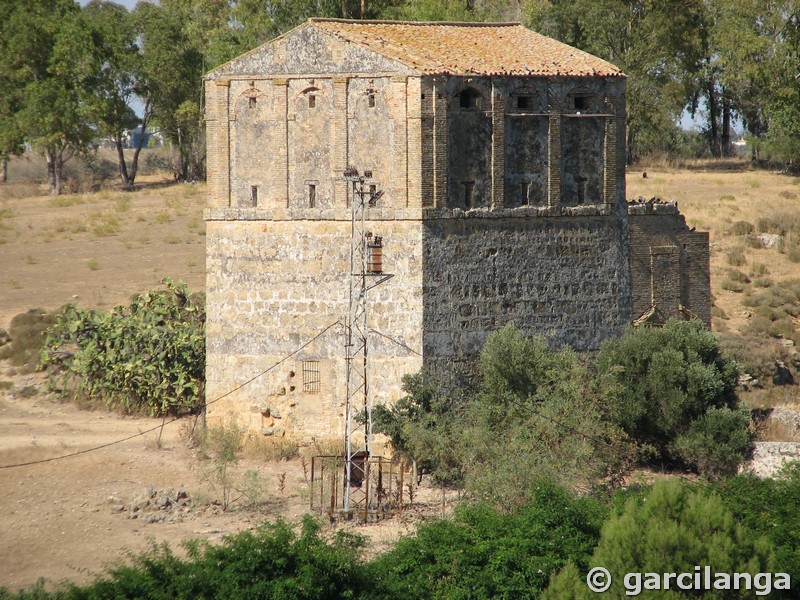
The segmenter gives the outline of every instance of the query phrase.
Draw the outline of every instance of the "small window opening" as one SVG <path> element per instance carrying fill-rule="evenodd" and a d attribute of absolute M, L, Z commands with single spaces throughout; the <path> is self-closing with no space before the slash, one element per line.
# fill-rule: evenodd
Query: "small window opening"
<path fill-rule="evenodd" d="M 320 390 L 320 378 L 319 361 L 314 361 L 310 360 L 302 362 L 303 382 L 303 391 L 307 393 L 318 393 Z"/>
<path fill-rule="evenodd" d="M 255 108 L 257 103 L 257 98 L 255 97 L 249 97 L 249 108 Z"/>
<path fill-rule="evenodd" d="M 426 99 L 426 94 L 424 93 L 421 94 L 421 98 L 422 100 Z"/>
<path fill-rule="evenodd" d="M 308 184 L 308 200 L 310 208 L 314 208 L 316 201 L 316 184 L 310 183 L 312 184 Z"/>
<path fill-rule="evenodd" d="M 368 96 L 368 106 L 373 109 L 376 105 L 375 94 L 371 92 Z"/>
<path fill-rule="evenodd" d="M 528 205 L 530 202 L 529 196 L 530 186 L 530 182 L 521 182 L 520 185 L 520 199 L 521 205 Z"/>
<path fill-rule="evenodd" d="M 312 94 L 308 94 L 308 107 L 311 108 L 315 108 L 316 104 L 316 96 Z"/>
<path fill-rule="evenodd" d="M 251 205 L 255 208 L 258 204 L 258 186 L 254 185 L 252 186 L 251 187 Z"/>
<path fill-rule="evenodd" d="M 458 94 L 459 98 L 459 106 L 461 109 L 472 110 L 480 109 L 480 101 L 481 97 L 480 93 L 473 89 L 469 88 L 469 89 L 464 90 Z"/>
<path fill-rule="evenodd" d="M 377 185 L 375 184 L 370 184 L 369 187 L 369 198 L 370 200 L 374 199 L 377 193 Z"/>
<path fill-rule="evenodd" d="M 463 182 L 464 190 L 464 206 L 467 208 L 471 208 L 473 205 L 473 199 L 475 183 L 474 181 Z"/>
<path fill-rule="evenodd" d="M 529 110 L 533 108 L 533 98 L 530 96 L 518 96 L 517 99 L 517 108 L 523 110 Z"/>
<path fill-rule="evenodd" d="M 575 96 L 574 99 L 574 107 L 577 111 L 584 110 L 588 107 L 588 102 L 589 98 L 585 96 Z"/>

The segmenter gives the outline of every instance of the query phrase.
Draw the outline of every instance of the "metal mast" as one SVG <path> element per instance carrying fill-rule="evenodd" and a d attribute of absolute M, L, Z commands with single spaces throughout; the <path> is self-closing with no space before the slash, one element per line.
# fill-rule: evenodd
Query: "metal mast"
<path fill-rule="evenodd" d="M 368 356 L 367 291 L 392 277 L 383 273 L 380 260 L 382 240 L 366 230 L 366 207 L 375 205 L 384 192 L 378 192 L 375 185 L 369 183 L 373 173 L 366 171 L 361 176 L 354 167 L 348 167 L 344 174 L 350 196 L 351 220 L 351 238 L 349 312 L 346 330 L 346 379 L 347 387 L 344 455 L 345 461 L 342 510 L 346 513 L 357 507 L 367 508 L 371 497 L 368 467 L 372 451 L 371 414 L 367 374 L 367 362 Z"/>

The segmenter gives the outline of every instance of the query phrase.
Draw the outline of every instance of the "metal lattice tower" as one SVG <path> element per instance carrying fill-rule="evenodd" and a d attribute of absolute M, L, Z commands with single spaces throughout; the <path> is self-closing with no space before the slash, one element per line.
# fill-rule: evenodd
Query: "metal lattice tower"
<path fill-rule="evenodd" d="M 383 273 L 380 260 L 382 240 L 366 230 L 366 207 L 375 205 L 384 192 L 376 190 L 376 185 L 368 183 L 373 175 L 367 170 L 362 176 L 351 166 L 343 173 L 350 197 L 351 219 L 351 245 L 349 305 L 349 312 L 346 328 L 346 382 L 347 386 L 344 451 L 344 476 L 342 500 L 342 509 L 346 513 L 357 507 L 367 507 L 371 498 L 370 478 L 364 470 L 372 454 L 371 411 L 367 373 L 368 355 L 367 291 L 392 277 Z"/>

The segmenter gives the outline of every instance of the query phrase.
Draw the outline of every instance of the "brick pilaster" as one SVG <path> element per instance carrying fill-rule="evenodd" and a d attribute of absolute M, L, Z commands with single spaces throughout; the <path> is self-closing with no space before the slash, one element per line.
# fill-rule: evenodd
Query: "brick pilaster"
<path fill-rule="evenodd" d="M 207 81 L 205 85 L 206 91 L 207 170 L 208 196 L 208 208 L 217 208 L 230 206 L 230 160 L 229 81 L 224 79 L 219 81 Z"/>
<path fill-rule="evenodd" d="M 288 152 L 288 91 L 289 81 L 285 79 L 276 79 L 272 81 L 275 87 L 274 98 L 274 115 L 277 125 L 274 139 L 270 149 L 273 157 L 272 168 L 272 188 L 273 204 L 278 206 L 289 207 L 289 195 L 288 191 L 289 177 Z"/>
<path fill-rule="evenodd" d="M 559 111 L 558 114 L 549 114 L 548 153 L 548 205 L 556 205 L 561 203 L 562 154 L 561 125 L 561 116 Z"/>
<path fill-rule="evenodd" d="M 407 133 L 407 146 L 406 150 L 407 164 L 407 202 L 409 207 L 423 207 L 423 195 L 422 191 L 423 173 L 422 161 L 423 151 L 422 104 L 421 98 L 422 90 L 421 79 L 417 77 L 412 77 L 407 80 L 406 91 Z"/>
<path fill-rule="evenodd" d="M 447 183 L 449 163 L 448 158 L 448 130 L 446 81 L 435 81 L 431 92 L 433 105 L 433 189 L 434 207 L 447 207 Z"/>
<path fill-rule="evenodd" d="M 505 177 L 505 98 L 500 90 L 494 88 L 494 82 L 492 88 L 492 104 L 491 108 L 492 128 L 491 157 L 491 189 L 492 207 L 503 207 L 505 193 L 504 189 Z"/>
<path fill-rule="evenodd" d="M 403 208 L 409 205 L 408 184 L 408 130 L 409 126 L 407 122 L 407 77 L 392 77 L 390 82 L 389 107 L 394 129 L 394 141 L 392 171 L 391 194 L 393 206 L 397 208 Z"/>
<path fill-rule="evenodd" d="M 333 87 L 333 112 L 330 130 L 331 140 L 330 146 L 331 176 L 334 182 L 334 206 L 347 206 L 349 191 L 345 182 L 335 180 L 341 179 L 348 165 L 349 144 L 348 135 L 348 79 L 344 77 L 336 77 L 332 79 Z"/>

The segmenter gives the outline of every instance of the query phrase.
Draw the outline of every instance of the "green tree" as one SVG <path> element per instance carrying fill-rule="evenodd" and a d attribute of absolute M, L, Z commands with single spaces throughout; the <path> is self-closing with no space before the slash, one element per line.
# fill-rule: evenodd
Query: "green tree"
<path fill-rule="evenodd" d="M 16 4 L 11 10 L 5 9 L 7 18 L 1 25 L 0 78 L 10 81 L 12 96 L 21 90 L 24 101 L 17 104 L 18 110 L 12 115 L 17 129 L 33 147 L 44 154 L 47 164 L 50 193 L 56 195 L 61 193 L 63 186 L 63 165 L 76 154 L 89 150 L 95 137 L 87 98 L 94 92 L 93 81 L 80 67 L 85 61 L 91 61 L 92 36 L 76 4 L 70 0 L 36 0 L 25 4 Z M 13 139 L 15 129 L 11 129 Z"/>
<path fill-rule="evenodd" d="M 711 421 L 695 426 L 711 409 L 735 409 L 737 402 L 735 391 L 737 376 L 737 364 L 721 354 L 716 336 L 705 329 L 699 321 L 683 321 L 671 320 L 662 328 L 639 327 L 631 330 L 619 339 L 608 341 L 602 347 L 597 361 L 605 392 L 609 400 L 612 418 L 655 459 L 671 461 L 689 458 L 680 454 L 675 446 L 675 441 L 694 427 L 695 441 L 700 432 L 715 428 Z M 692 465 L 698 468 L 704 462 L 692 452 Z M 727 413 L 716 413 L 714 422 Z M 726 422 L 739 422 L 736 417 Z"/>
<path fill-rule="evenodd" d="M 98 132 L 112 140 L 117 152 L 119 173 L 122 184 L 126 189 L 134 185 L 138 169 L 138 158 L 145 138 L 144 131 L 150 116 L 145 106 L 145 119 L 141 121 L 143 130 L 129 169 L 124 153 L 126 132 L 141 123 L 131 107 L 136 87 L 136 64 L 139 58 L 136 36 L 128 11 L 121 5 L 103 0 L 93 0 L 82 9 L 96 40 L 95 60 L 84 65 L 95 79 L 95 93 L 90 100 L 93 119 L 96 123 Z"/>
<path fill-rule="evenodd" d="M 752 574 L 771 572 L 773 552 L 770 543 L 739 524 L 717 494 L 683 485 L 675 480 L 656 484 L 646 498 L 628 500 L 620 514 L 612 515 L 604 525 L 599 543 L 588 565 L 605 567 L 611 573 L 612 585 L 602 596 L 610 598 L 627 598 L 626 573 L 694 573 L 697 565 L 711 567 L 712 573 L 747 573 Z M 553 599 L 572 598 L 594 598 L 597 594 L 589 590 L 584 580 L 585 567 L 574 566 L 565 569 L 555 577 L 544 597 Z M 669 599 L 686 597 L 685 593 L 675 590 L 674 582 L 670 591 L 650 592 L 655 597 Z M 731 598 L 730 592 L 712 590 L 703 594 L 703 598 L 716 599 Z M 628 585 L 634 586 L 637 580 L 628 580 Z"/>
<path fill-rule="evenodd" d="M 192 37 L 188 26 L 193 16 L 193 4 L 183 0 L 165 0 L 158 6 L 148 3 L 139 3 L 133 14 L 133 21 L 140 44 L 140 59 L 137 66 L 135 92 L 145 103 L 145 116 L 152 113 L 152 122 L 173 145 L 178 157 L 172 167 L 177 180 L 193 180 L 205 178 L 204 123 L 202 113 L 202 78 L 207 67 L 203 52 L 202 39 Z"/>
<path fill-rule="evenodd" d="M 697 69 L 699 50 L 699 33 L 703 10 L 703 0 L 684 0 L 677 11 L 673 2 L 662 0 L 553 0 L 527 2 L 525 22 L 539 31 L 608 60 L 622 68 L 628 76 L 627 99 L 627 146 L 629 163 L 637 161 L 644 150 L 668 147 L 674 138 L 676 125 L 691 92 L 689 75 Z"/>
<path fill-rule="evenodd" d="M 608 419 L 606 402 L 592 375 L 574 352 L 566 348 L 552 352 L 541 338 L 527 339 L 514 326 L 507 326 L 489 337 L 481 353 L 480 362 L 482 380 L 481 391 L 466 408 L 460 446 L 467 489 L 475 496 L 507 507 L 528 502 L 532 482 L 543 476 L 569 489 L 587 491 L 604 479 L 613 484 L 617 476 L 626 470 L 635 456 L 622 431 Z"/>

